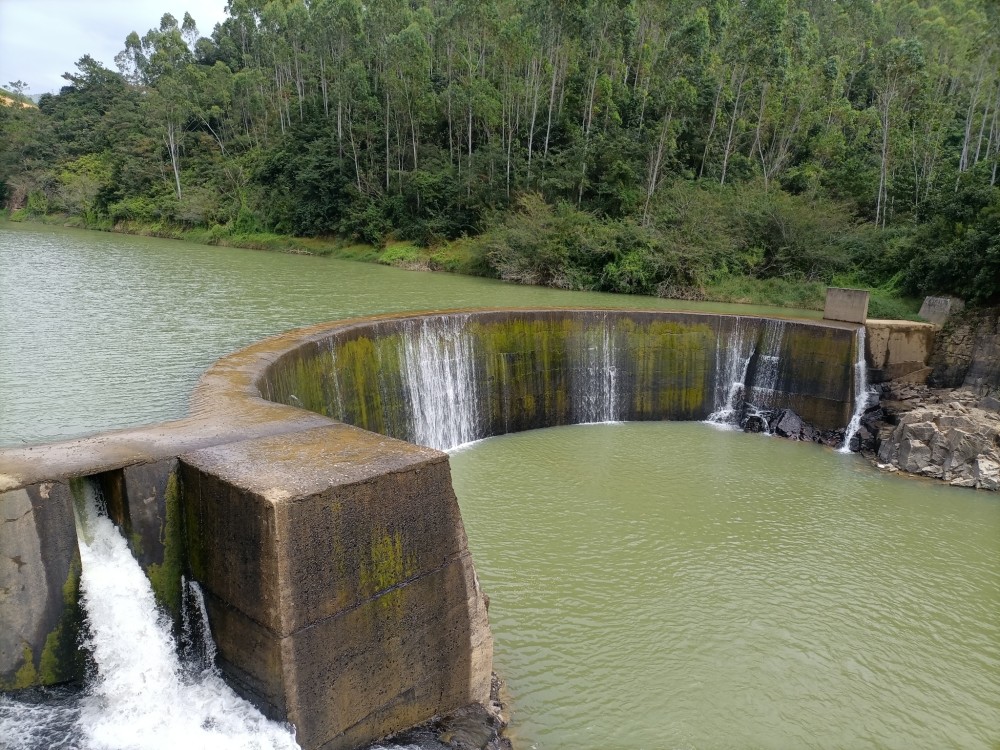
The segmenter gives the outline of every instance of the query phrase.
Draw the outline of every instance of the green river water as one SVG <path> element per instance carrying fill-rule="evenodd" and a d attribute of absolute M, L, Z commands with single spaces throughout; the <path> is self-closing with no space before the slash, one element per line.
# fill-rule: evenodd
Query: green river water
<path fill-rule="evenodd" d="M 880 474 L 859 457 L 691 422 L 575 426 L 493 438 L 452 454 L 455 483 L 481 581 L 490 595 L 497 668 L 509 685 L 515 747 L 555 750 L 586 748 L 1000 748 L 1000 497 Z M 529 305 L 679 308 L 774 315 L 783 311 L 563 292 L 439 274 L 414 273 L 362 264 L 68 230 L 0 224 L 0 445 L 21 445 L 182 416 L 192 384 L 214 359 L 265 335 L 324 320 L 396 310 Z"/>

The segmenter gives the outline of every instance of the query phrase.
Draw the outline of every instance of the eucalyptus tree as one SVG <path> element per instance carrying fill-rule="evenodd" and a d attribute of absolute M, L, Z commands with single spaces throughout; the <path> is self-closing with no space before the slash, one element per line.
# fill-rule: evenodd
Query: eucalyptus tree
<path fill-rule="evenodd" d="M 170 13 L 163 15 L 158 29 L 151 29 L 140 39 L 134 30 L 126 39 L 125 48 L 115 59 L 125 77 L 146 88 L 150 115 L 161 126 L 173 174 L 176 197 L 182 198 L 180 154 L 187 119 L 191 113 L 190 100 L 191 91 L 185 78 L 187 66 L 195 61 L 187 39 L 193 39 L 197 33 L 193 18 L 186 12 L 181 25 Z"/>

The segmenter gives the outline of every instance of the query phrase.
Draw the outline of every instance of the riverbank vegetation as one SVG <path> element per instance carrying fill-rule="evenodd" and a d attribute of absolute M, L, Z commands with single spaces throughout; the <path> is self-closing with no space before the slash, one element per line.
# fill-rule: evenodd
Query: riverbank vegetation
<path fill-rule="evenodd" d="M 113 71 L 85 55 L 59 94 L 41 96 L 38 108 L 0 107 L 0 192 L 15 218 L 60 214 L 81 226 L 175 236 L 211 243 L 329 253 L 403 265 L 484 274 L 526 283 L 687 298 L 744 299 L 815 307 L 828 283 L 873 288 L 876 314 L 902 314 L 899 297 L 947 292 L 981 303 L 1000 297 L 1000 7 L 987 0 L 710 0 L 631 0 L 403 2 L 399 0 L 231 0 L 228 20 L 203 37 L 191 17 L 164 16 L 158 29 L 128 35 Z"/>

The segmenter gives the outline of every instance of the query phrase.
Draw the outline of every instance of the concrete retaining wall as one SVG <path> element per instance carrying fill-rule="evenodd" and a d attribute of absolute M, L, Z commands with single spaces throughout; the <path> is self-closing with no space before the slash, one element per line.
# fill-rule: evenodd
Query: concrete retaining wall
<path fill-rule="evenodd" d="M 584 421 L 582 404 L 593 384 L 592 369 L 602 367 L 613 370 L 618 401 L 615 420 L 704 420 L 718 404 L 719 369 L 741 319 L 734 316 L 681 313 L 537 310 L 533 311 L 495 311 L 438 317 L 439 325 L 448 325 L 447 338 L 464 337 L 460 355 L 470 360 L 471 383 L 456 383 L 447 397 L 459 400 L 475 398 L 476 425 L 468 440 L 527 429 Z M 257 386 L 273 401 L 294 404 L 376 432 L 408 440 L 415 440 L 409 381 L 406 342 L 419 334 L 409 318 L 362 321 L 327 331 L 288 352 L 264 370 Z M 782 332 L 774 405 L 791 408 L 822 430 L 843 427 L 851 417 L 855 326 L 786 321 Z M 607 356 L 588 359 L 587 352 L 607 348 Z"/>
<path fill-rule="evenodd" d="M 866 358 L 869 365 L 869 381 L 875 383 L 904 378 L 913 382 L 924 383 L 930 373 L 928 362 L 934 347 L 938 327 L 929 323 L 889 320 L 869 320 L 866 325 Z"/>

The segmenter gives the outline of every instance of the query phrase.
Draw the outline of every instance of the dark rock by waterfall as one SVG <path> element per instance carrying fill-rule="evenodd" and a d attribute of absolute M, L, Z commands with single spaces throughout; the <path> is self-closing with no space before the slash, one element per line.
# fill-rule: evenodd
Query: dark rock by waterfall
<path fill-rule="evenodd" d="M 425 723 L 392 736 L 379 743 L 369 746 L 368 750 L 408 750 L 414 748 L 421 750 L 513 750 L 511 741 L 503 733 L 508 724 L 502 697 L 504 682 L 494 673 L 492 677 L 489 705 L 473 704 L 459 709 L 447 715 L 436 717 Z"/>

